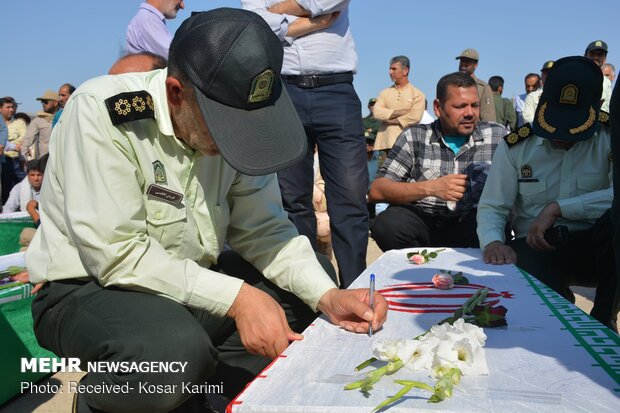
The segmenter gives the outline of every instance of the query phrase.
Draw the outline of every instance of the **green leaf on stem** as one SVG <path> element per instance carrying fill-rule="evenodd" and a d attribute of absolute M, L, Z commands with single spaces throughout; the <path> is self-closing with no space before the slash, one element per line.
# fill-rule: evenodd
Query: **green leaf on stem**
<path fill-rule="evenodd" d="M 355 367 L 355 371 L 360 371 L 367 367 L 377 360 L 375 357 L 371 357 L 357 366 Z"/>
<path fill-rule="evenodd" d="M 404 396 L 411 390 L 414 388 L 424 389 L 432 392 L 434 391 L 433 387 L 432 387 L 427 384 L 422 382 L 402 380 L 395 380 L 395 383 L 399 384 L 404 387 L 393 396 L 385 400 L 374 408 L 372 411 L 373 412 L 380 410 L 397 401 Z"/>
<path fill-rule="evenodd" d="M 463 275 L 462 271 L 459 272 L 453 275 L 453 278 L 455 286 L 456 285 L 467 285 L 469 284 L 469 280 L 464 276 Z"/>

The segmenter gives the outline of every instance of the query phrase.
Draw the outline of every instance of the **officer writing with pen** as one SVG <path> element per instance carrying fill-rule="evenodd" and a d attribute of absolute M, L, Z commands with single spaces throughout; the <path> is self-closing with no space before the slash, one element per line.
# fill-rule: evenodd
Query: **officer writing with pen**
<path fill-rule="evenodd" d="M 492 165 L 478 208 L 478 234 L 485 262 L 495 264 L 515 263 L 567 299 L 574 302 L 574 296 L 569 285 L 597 286 L 592 316 L 617 332 L 616 319 L 618 311 L 618 279 L 613 261 L 612 239 L 609 210 L 613 199 L 612 182 L 612 161 L 607 113 L 600 111 L 602 75 L 598 66 L 588 59 L 576 56 L 559 59 L 550 71 L 531 128 L 528 123 L 505 137 L 495 154 Z M 516 239 L 506 240 L 504 231 L 508 217 Z"/>

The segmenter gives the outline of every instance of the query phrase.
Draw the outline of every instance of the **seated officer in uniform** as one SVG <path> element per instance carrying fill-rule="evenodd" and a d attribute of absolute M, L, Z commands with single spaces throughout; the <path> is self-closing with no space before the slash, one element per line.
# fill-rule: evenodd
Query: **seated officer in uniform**
<path fill-rule="evenodd" d="M 33 282 L 48 281 L 33 303 L 34 330 L 41 345 L 62 357 L 79 357 L 84 367 L 88 361 L 119 362 L 187 362 L 181 372 L 89 372 L 81 381 L 86 385 L 127 384 L 134 389 L 127 394 L 80 393 L 77 398 L 77 411 L 166 412 L 199 401 L 183 391 L 181 383 L 222 383 L 224 394 L 230 398 L 289 345 L 320 311 L 346 330 L 361 333 L 382 326 L 388 309 L 384 299 L 376 293 L 374 313 L 369 306 L 369 289 L 339 290 L 319 263 L 307 238 L 299 235 L 283 209 L 275 171 L 296 162 L 306 151 L 304 131 L 279 77 L 282 60 L 280 41 L 258 14 L 235 9 L 217 9 L 188 18 L 177 31 L 170 48 L 169 69 L 101 77 L 86 82 L 75 92 L 54 132 L 63 139 L 52 139 L 49 165 L 42 191 L 41 226 L 27 253 L 26 262 Z M 139 394 L 140 382 L 173 391 Z M 234 250 L 221 253 L 225 242 Z"/>
<path fill-rule="evenodd" d="M 601 92 L 602 74 L 597 65 L 585 57 L 567 57 L 555 62 L 553 70 L 548 75 L 532 127 L 526 125 L 505 137 L 505 141 L 497 150 L 478 208 L 478 234 L 485 262 L 494 264 L 515 263 L 569 300 L 575 301 L 569 285 L 597 286 L 596 297 L 591 315 L 604 324 L 615 329 L 615 320 L 618 309 L 618 280 L 614 270 L 609 209 L 612 201 L 612 162 L 608 127 L 601 123 L 610 120 L 605 112 L 599 113 Z M 507 241 L 504 236 L 504 228 L 509 218 L 517 239 Z"/>
<path fill-rule="evenodd" d="M 620 164 L 616 161 L 613 166 L 613 176 L 614 196 L 612 208 L 612 219 L 614 235 L 613 236 L 613 245 L 612 250 L 614 250 L 616 270 L 616 282 L 620 283 Z M 617 82 L 613 91 L 610 102 L 610 128 L 612 152 L 612 159 L 620 159 L 620 91 L 619 82 Z"/>

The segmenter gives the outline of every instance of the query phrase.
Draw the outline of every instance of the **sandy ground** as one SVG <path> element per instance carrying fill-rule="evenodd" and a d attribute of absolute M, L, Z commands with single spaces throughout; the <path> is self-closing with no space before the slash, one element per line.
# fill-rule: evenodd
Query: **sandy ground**
<path fill-rule="evenodd" d="M 0 413 L 66 413 L 71 412 L 72 396 L 65 393 L 60 393 L 52 396 L 45 394 L 32 394 L 28 393 L 15 398 L 4 405 L 0 408 Z M 595 291 L 593 288 L 584 288 L 578 287 L 573 289 L 576 294 L 576 305 L 587 313 L 591 310 Z M 63 384 L 66 389 L 69 382 L 79 380 L 84 373 L 57 373 L 49 378 L 40 382 L 39 384 Z M 370 239 L 367 255 L 367 263 L 369 264 L 375 261 L 382 253 L 373 240 Z"/>

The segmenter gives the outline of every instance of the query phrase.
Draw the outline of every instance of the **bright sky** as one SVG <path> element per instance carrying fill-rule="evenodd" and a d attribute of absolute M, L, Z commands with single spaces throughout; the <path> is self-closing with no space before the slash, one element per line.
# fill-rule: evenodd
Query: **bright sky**
<path fill-rule="evenodd" d="M 388 74 L 389 58 L 403 54 L 411 59 L 413 72 L 409 80 L 427 95 L 431 111 L 437 81 L 442 75 L 458 70 L 456 56 L 465 48 L 477 48 L 481 57 L 476 75 L 486 81 L 493 75 L 501 75 L 506 80 L 504 97 L 524 93 L 523 78 L 529 72 L 538 72 L 545 61 L 571 55 L 582 55 L 589 41 L 601 39 L 609 44 L 608 62 L 620 65 L 620 25 L 616 22 L 620 12 L 620 2 L 595 0 L 536 0 L 505 1 L 477 0 L 462 1 L 444 0 L 427 1 L 403 0 L 351 0 L 351 27 L 357 47 L 359 62 L 355 86 L 362 102 L 363 114 L 367 114 L 366 101 L 391 84 Z M 21 104 L 19 111 L 36 112 L 42 108 L 35 99 L 48 89 L 58 90 L 60 85 L 67 82 L 77 85 L 88 79 L 105 73 L 120 54 L 124 41 L 126 26 L 137 10 L 140 0 L 21 0 L 3 1 L 0 19 L 4 41 L 0 79 L 0 96 L 11 95 Z M 167 22 L 172 33 L 192 11 L 203 11 L 218 7 L 239 7 L 239 0 L 185 0 L 186 9 L 179 12 L 177 19 Z"/>

